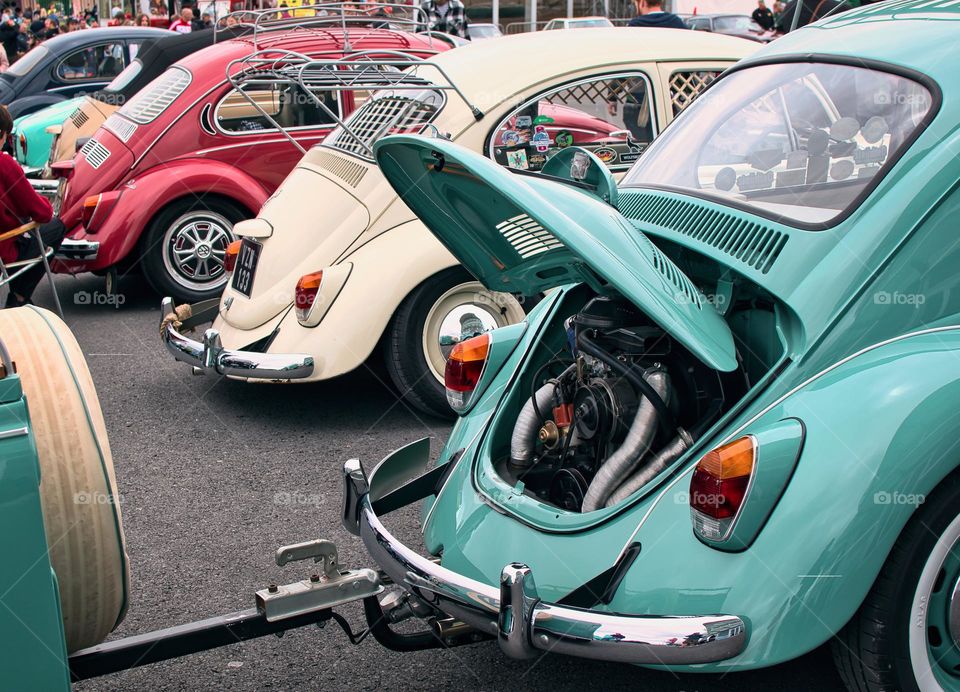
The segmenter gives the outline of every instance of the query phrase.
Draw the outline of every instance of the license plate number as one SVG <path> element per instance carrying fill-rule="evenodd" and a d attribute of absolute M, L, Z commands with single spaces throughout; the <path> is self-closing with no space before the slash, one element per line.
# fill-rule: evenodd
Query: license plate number
<path fill-rule="evenodd" d="M 262 248 L 262 244 L 247 238 L 244 238 L 238 255 L 232 280 L 232 288 L 250 298 L 255 273 Z"/>

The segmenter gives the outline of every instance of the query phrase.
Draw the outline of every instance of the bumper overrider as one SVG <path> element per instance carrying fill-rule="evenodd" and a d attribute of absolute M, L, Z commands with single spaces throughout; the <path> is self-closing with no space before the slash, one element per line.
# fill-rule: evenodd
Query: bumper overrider
<path fill-rule="evenodd" d="M 348 531 L 360 536 L 370 555 L 387 576 L 409 593 L 419 604 L 497 638 L 503 652 L 514 659 L 530 658 L 546 651 L 599 660 L 648 665 L 682 666 L 718 662 L 742 653 L 748 639 L 743 619 L 729 615 L 679 616 L 659 615 L 632 615 L 550 604 L 539 598 L 531 569 L 520 562 L 505 565 L 497 587 L 468 578 L 416 553 L 391 535 L 378 518 L 375 507 L 397 508 L 403 501 L 414 501 L 409 488 L 418 485 L 416 479 L 395 490 L 377 488 L 377 474 L 404 450 L 400 450 L 379 465 L 369 480 L 358 460 L 348 461 L 344 468 L 345 487 L 343 522 Z M 386 471 L 386 485 L 396 487 L 396 472 Z"/>
<path fill-rule="evenodd" d="M 194 374 L 203 374 L 207 373 L 253 379 L 278 380 L 302 379 L 310 376 L 314 369 L 314 358 L 305 354 L 272 354 L 223 348 L 218 330 L 212 328 L 205 330 L 202 341 L 193 340 L 181 333 L 175 325 L 184 330 L 212 320 L 218 313 L 219 299 L 208 300 L 191 306 L 191 315 L 188 319 L 176 320 L 177 313 L 172 299 L 168 297 L 162 300 L 161 338 L 169 351 L 176 360 L 192 365 Z"/>

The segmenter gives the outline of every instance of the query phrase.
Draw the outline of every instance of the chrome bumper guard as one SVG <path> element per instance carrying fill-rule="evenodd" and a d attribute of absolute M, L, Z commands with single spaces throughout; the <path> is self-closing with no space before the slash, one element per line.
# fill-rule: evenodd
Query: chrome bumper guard
<path fill-rule="evenodd" d="M 499 587 L 479 582 L 445 568 L 411 550 L 390 534 L 374 513 L 366 475 L 357 460 L 350 460 L 344 466 L 345 488 L 343 518 L 346 529 L 359 535 L 373 559 L 390 578 L 423 603 L 480 631 L 496 636 L 504 653 L 512 658 L 521 659 L 534 657 L 545 651 L 593 659 L 635 664 L 679 666 L 717 662 L 738 655 L 745 648 L 747 637 L 743 619 L 728 615 L 682 616 L 629 615 L 550 604 L 539 598 L 530 567 L 519 563 L 509 564 L 502 569 Z"/>
<path fill-rule="evenodd" d="M 175 313 L 173 299 L 168 297 L 163 299 L 161 310 L 161 337 L 168 350 L 176 360 L 192 365 L 194 374 L 204 374 L 208 373 L 254 379 L 277 380 L 302 379 L 310 376 L 314 369 L 314 358 L 305 354 L 273 354 L 224 349 L 217 329 L 205 329 L 202 342 L 191 339 L 177 331 L 167 318 Z M 217 315 L 219 299 L 194 304 L 192 321 L 202 323 L 210 320 Z"/>
<path fill-rule="evenodd" d="M 55 256 L 56 259 L 76 261 L 92 261 L 97 258 L 99 250 L 99 241 L 78 240 L 70 238 L 65 238 Z"/>

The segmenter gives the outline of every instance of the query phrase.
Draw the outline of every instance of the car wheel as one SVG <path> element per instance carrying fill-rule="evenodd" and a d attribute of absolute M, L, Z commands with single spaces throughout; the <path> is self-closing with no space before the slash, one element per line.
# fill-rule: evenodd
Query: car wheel
<path fill-rule="evenodd" d="M 242 208 L 228 201 L 217 198 L 201 198 L 192 200 L 185 200 L 172 204 L 160 212 L 150 225 L 142 252 L 143 271 L 151 285 L 159 294 L 173 296 L 177 301 L 195 302 L 219 296 L 228 280 L 223 262 L 227 245 L 234 240 L 233 226 L 248 215 Z"/>
<path fill-rule="evenodd" d="M 452 411 L 447 403 L 443 380 L 446 358 L 457 341 L 499 327 L 519 322 L 524 318 L 525 312 L 519 301 L 510 294 L 489 291 L 459 266 L 438 273 L 421 284 L 400 305 L 388 327 L 385 343 L 387 369 L 398 390 L 406 400 L 420 410 L 443 418 L 452 416 Z"/>
<path fill-rule="evenodd" d="M 17 367 L 28 407 L 40 471 L 40 498 L 51 563 L 58 579 L 61 610 L 68 653 L 101 643 L 123 617 L 126 608 L 129 574 L 118 490 L 105 423 L 94 385 L 79 345 L 65 323 L 49 311 L 30 306 L 0 311 L 0 333 Z"/>
<path fill-rule="evenodd" d="M 960 473 L 953 473 L 923 503 L 902 532 L 873 587 L 857 614 L 833 642 L 834 657 L 844 682 L 851 691 L 862 692 L 960 690 Z"/>

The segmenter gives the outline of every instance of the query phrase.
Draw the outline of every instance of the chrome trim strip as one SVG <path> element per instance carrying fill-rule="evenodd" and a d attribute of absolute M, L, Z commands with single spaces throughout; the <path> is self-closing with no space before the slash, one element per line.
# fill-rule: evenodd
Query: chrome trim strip
<path fill-rule="evenodd" d="M 960 648 L 960 578 L 959 576 L 949 600 L 948 617 L 948 624 L 951 636 L 955 644 Z"/>
<path fill-rule="evenodd" d="M 850 361 L 868 352 L 892 343 L 912 337 L 933 333 L 960 330 L 960 325 L 950 325 L 926 329 L 897 336 L 866 347 L 838 361 L 812 376 L 778 398 L 724 438 L 714 446 L 720 446 L 727 443 L 774 408 L 793 395 L 813 382 L 826 375 Z M 669 483 L 650 505 L 619 553 L 618 558 L 622 557 L 626 550 L 634 541 L 640 530 L 660 501 L 675 485 L 692 471 L 699 459 L 690 461 L 688 467 L 682 470 L 674 480 Z"/>
<path fill-rule="evenodd" d="M 357 463 L 348 462 L 344 468 L 346 494 L 344 500 L 345 520 L 353 522 L 347 515 L 348 508 L 359 507 L 358 525 L 362 540 L 372 558 L 393 581 L 432 608 L 464 622 L 481 631 L 497 635 L 504 653 L 513 658 L 528 658 L 543 650 L 598 660 L 651 665 L 695 665 L 728 659 L 742 652 L 747 643 L 746 628 L 742 618 L 728 615 L 683 616 L 631 615 L 562 606 L 544 602 L 539 598 L 529 567 L 515 563 L 503 567 L 499 588 L 480 582 L 438 565 L 405 546 L 388 532 L 374 512 Z"/>
<path fill-rule="evenodd" d="M 29 430 L 28 427 L 24 426 L 25 427 L 9 429 L 11 430 L 0 431 L 0 440 L 8 439 L 16 437 L 24 436 L 29 434 Z"/>
<path fill-rule="evenodd" d="M 314 369 L 314 358 L 306 354 L 272 354 L 223 349 L 217 329 L 206 329 L 201 343 L 180 334 L 166 318 L 175 313 L 172 298 L 164 298 L 162 305 L 161 338 L 168 350 L 177 360 L 193 366 L 195 374 L 211 373 L 248 379 L 286 380 L 307 378 L 312 374 Z"/>

